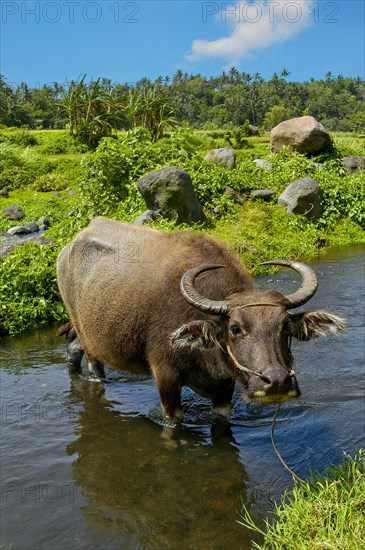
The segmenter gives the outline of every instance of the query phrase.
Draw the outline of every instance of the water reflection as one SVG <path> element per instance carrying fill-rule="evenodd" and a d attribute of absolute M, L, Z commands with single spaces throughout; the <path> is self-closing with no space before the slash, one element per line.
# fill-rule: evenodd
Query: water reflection
<path fill-rule="evenodd" d="M 81 510 L 93 537 L 99 541 L 106 537 L 110 540 L 118 539 L 122 547 L 159 549 L 186 548 L 204 549 L 211 548 L 244 548 L 245 531 L 235 520 L 242 508 L 242 493 L 247 476 L 239 458 L 238 449 L 231 437 L 219 437 L 213 445 L 207 444 L 204 435 L 179 429 L 164 429 L 145 418 L 139 417 L 126 418 L 112 408 L 105 396 L 103 384 L 74 379 L 72 386 L 71 399 L 84 405 L 77 423 L 77 440 L 68 445 L 67 451 L 71 455 L 76 455 L 72 465 L 73 479 L 82 489 L 87 502 Z"/>

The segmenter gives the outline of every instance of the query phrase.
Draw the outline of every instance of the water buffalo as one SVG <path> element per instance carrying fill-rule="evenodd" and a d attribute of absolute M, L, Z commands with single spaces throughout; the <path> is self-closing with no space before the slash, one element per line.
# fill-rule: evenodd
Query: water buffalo
<path fill-rule="evenodd" d="M 313 270 L 302 263 L 283 260 L 264 263 L 290 267 L 301 274 L 302 284 L 298 291 L 286 296 L 274 290 L 256 290 L 252 278 L 235 254 L 213 238 L 189 231 L 168 233 L 98 217 L 61 251 L 57 265 L 59 288 L 72 321 L 58 332 L 68 333 L 68 356 L 70 365 L 78 369 L 84 352 L 90 369 L 101 371 L 104 363 L 114 369 L 155 376 L 163 409 L 167 416 L 177 418 L 182 417 L 181 392 L 183 386 L 188 386 L 202 396 L 211 398 L 214 412 L 228 416 L 235 383 L 238 379 L 247 390 L 248 396 L 274 400 L 299 395 L 290 347 L 292 336 L 302 341 L 337 332 L 344 328 L 343 319 L 326 311 L 292 313 L 288 311 L 306 303 L 316 293 L 317 279 Z"/>

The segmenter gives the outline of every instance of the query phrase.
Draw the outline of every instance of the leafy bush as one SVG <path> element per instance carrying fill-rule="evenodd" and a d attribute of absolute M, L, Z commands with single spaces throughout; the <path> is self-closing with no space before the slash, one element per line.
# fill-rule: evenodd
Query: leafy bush
<path fill-rule="evenodd" d="M 85 144 L 81 142 L 75 137 L 71 136 L 67 131 L 59 131 L 57 132 L 43 132 L 39 133 L 37 138 L 38 142 L 37 151 L 43 154 L 52 155 L 66 154 L 81 153 L 86 153 L 90 148 Z"/>
<path fill-rule="evenodd" d="M 118 203 L 124 200 L 128 195 L 129 178 L 131 167 L 131 159 L 126 155 L 122 145 L 119 141 L 109 138 L 105 138 L 101 142 L 94 153 L 87 156 L 82 160 L 83 178 L 80 183 L 80 189 L 82 198 L 87 208 L 91 210 L 94 215 L 111 213 L 115 209 Z"/>
<path fill-rule="evenodd" d="M 0 173 L 0 188 L 8 190 L 17 189 L 31 184 L 34 179 L 34 177 L 32 173 L 24 167 L 16 166 L 8 166 L 3 169 Z"/>
<path fill-rule="evenodd" d="M 342 177 L 330 170 L 330 167 L 326 166 L 323 171 L 318 174 L 316 178 L 324 193 L 324 211 L 322 218 L 328 225 L 333 219 L 337 220 L 347 217 L 359 224 L 365 230 L 365 211 L 364 207 L 365 201 L 365 174 L 354 174 L 343 176 Z"/>
<path fill-rule="evenodd" d="M 126 133 L 126 135 L 118 139 L 110 138 L 104 138 L 94 152 L 87 155 L 81 162 L 82 172 L 80 186 L 81 195 L 85 205 L 93 215 L 110 214 L 118 208 L 118 204 L 126 200 L 130 192 L 135 198 L 134 187 L 139 178 L 151 171 L 156 170 L 164 166 L 183 162 L 185 158 L 189 158 L 192 153 L 192 148 L 184 133 L 177 132 L 173 137 L 161 139 L 153 143 L 149 132 L 142 128 L 137 128 Z"/>
<path fill-rule="evenodd" d="M 36 191 L 45 192 L 62 190 L 68 187 L 69 181 L 62 174 L 56 173 L 51 173 L 40 176 L 39 175 L 31 186 L 30 184 L 30 188 Z"/>
<path fill-rule="evenodd" d="M 0 334 L 13 334 L 28 328 L 33 328 L 50 321 L 66 319 L 67 315 L 57 288 L 55 268 L 56 259 L 59 251 L 58 247 L 36 245 L 32 243 L 27 243 L 21 246 L 16 247 L 12 253 L 6 257 L 0 259 Z"/>

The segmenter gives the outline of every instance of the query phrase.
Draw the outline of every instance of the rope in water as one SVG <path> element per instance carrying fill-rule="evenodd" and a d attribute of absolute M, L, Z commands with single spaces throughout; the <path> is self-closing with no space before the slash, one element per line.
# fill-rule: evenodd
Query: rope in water
<path fill-rule="evenodd" d="M 276 445 L 274 435 L 274 430 L 278 413 L 280 409 L 282 404 L 280 404 L 282 403 L 278 404 L 273 418 L 271 430 L 271 439 L 273 447 L 279 459 L 283 465 L 296 480 L 300 483 L 305 483 L 305 481 L 298 476 L 287 464 L 282 457 Z"/>

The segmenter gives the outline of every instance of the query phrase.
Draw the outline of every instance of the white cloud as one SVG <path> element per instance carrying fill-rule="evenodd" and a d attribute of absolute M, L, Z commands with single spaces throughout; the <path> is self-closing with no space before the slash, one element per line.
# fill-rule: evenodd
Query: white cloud
<path fill-rule="evenodd" d="M 261 0 L 252 2 L 240 1 L 229 6 L 224 3 L 210 2 L 202 2 L 202 9 L 203 21 L 207 22 L 213 17 L 224 25 L 230 27 L 230 32 L 228 36 L 212 41 L 200 39 L 195 40 L 191 46 L 191 50 L 186 56 L 187 61 L 196 61 L 210 57 L 221 57 L 233 64 L 255 52 L 292 38 L 311 24 L 312 1 L 304 0 Z"/>

